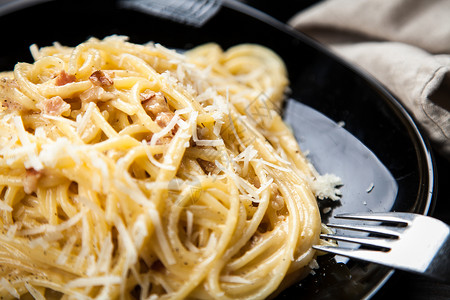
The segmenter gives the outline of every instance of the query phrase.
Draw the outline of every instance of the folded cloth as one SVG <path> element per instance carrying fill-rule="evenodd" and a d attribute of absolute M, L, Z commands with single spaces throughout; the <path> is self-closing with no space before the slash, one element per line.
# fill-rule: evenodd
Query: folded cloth
<path fill-rule="evenodd" d="M 450 0 L 327 0 L 319 3 L 295 15 L 289 20 L 288 24 L 328 46 L 339 55 L 370 73 L 389 89 L 412 115 L 427 136 L 436 150 L 450 161 Z"/>

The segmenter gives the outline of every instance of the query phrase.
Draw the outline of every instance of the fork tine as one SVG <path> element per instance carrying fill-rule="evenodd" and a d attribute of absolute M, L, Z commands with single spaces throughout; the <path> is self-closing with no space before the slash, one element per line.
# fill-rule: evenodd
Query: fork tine
<path fill-rule="evenodd" d="M 393 237 L 397 237 L 404 231 L 404 227 L 392 227 L 377 225 L 374 226 L 370 225 L 357 225 L 337 224 L 327 224 L 328 227 L 339 229 L 353 230 L 384 235 Z"/>
<path fill-rule="evenodd" d="M 334 240 L 354 243 L 361 244 L 369 246 L 373 246 L 390 250 L 392 245 L 392 239 L 377 238 L 371 237 L 354 237 L 337 235 L 329 234 L 321 234 L 320 237 L 324 239 L 330 239 Z"/>
<path fill-rule="evenodd" d="M 325 252 L 343 256 L 348 257 L 353 259 L 362 260 L 370 262 L 379 263 L 377 264 L 387 265 L 387 259 L 386 261 L 387 254 L 386 252 L 369 250 L 361 249 L 353 249 L 331 246 L 321 246 L 317 245 L 313 247 L 314 249 Z"/>
<path fill-rule="evenodd" d="M 398 269 L 421 274 L 446 281 L 450 280 L 449 256 L 450 250 L 450 226 L 436 219 L 418 214 L 408 213 L 364 213 L 362 214 L 348 214 L 338 215 L 337 218 L 348 219 L 347 224 L 326 224 L 330 227 L 345 230 L 357 230 L 367 234 L 362 236 L 357 234 L 353 236 L 341 235 L 339 229 L 337 234 L 323 234 L 320 238 L 340 241 L 338 246 L 331 246 L 319 245 L 313 246 L 314 249 L 350 258 L 379 264 Z M 354 248 L 350 246 L 346 246 L 345 242 L 381 247 L 381 249 Z M 384 237 L 367 236 L 368 232 L 387 236 L 391 239 Z M 377 222 L 370 225 L 373 220 Z"/>
<path fill-rule="evenodd" d="M 351 213 L 341 214 L 334 216 L 336 218 L 354 220 L 378 221 L 383 222 L 395 223 L 399 223 L 405 225 L 410 224 L 413 218 L 411 214 L 398 212 L 392 213 L 373 212 L 371 213 Z"/>

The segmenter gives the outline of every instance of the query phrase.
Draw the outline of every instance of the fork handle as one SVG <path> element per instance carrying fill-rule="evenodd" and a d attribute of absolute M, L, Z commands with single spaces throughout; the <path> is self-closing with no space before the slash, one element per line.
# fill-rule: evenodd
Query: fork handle
<path fill-rule="evenodd" d="M 428 266 L 424 273 L 429 276 L 445 282 L 450 282 L 450 235 L 448 235 L 445 241 Z"/>

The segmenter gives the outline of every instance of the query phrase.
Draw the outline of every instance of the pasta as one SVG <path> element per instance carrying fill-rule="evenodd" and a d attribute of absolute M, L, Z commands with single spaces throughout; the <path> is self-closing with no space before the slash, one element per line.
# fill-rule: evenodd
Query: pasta
<path fill-rule="evenodd" d="M 288 83 L 285 66 L 279 57 L 267 48 L 252 44 L 237 45 L 225 51 L 216 44 L 206 44 L 181 54 L 157 44 L 136 45 L 119 35 L 100 39 L 92 38 L 72 48 L 57 43 L 43 48 L 31 47 L 35 63 L 18 63 L 12 72 L 1 73 L 0 152 L 0 295 L 5 297 L 30 295 L 36 299 L 52 298 L 73 299 L 258 299 L 269 297 L 291 276 L 309 272 L 316 254 L 311 245 L 320 243 L 321 220 L 311 183 L 319 176 L 302 154 L 293 136 L 278 114 Z"/>

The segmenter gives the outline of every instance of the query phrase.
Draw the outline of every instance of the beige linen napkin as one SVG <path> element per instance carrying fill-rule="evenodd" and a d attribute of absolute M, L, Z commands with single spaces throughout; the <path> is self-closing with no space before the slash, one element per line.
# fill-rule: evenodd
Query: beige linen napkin
<path fill-rule="evenodd" d="M 369 72 L 390 90 L 410 112 L 429 138 L 435 148 L 450 161 L 450 0 L 326 0 L 297 14 L 287 23 L 328 46 L 339 55 Z"/>

